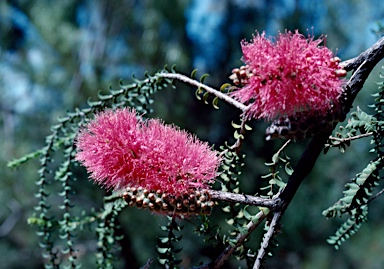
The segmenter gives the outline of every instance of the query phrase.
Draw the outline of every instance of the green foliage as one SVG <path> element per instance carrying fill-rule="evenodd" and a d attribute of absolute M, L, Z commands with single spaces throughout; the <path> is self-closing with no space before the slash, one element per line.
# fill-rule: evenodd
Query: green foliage
<path fill-rule="evenodd" d="M 382 178 L 381 172 L 384 166 L 384 153 L 383 148 L 384 126 L 384 117 L 383 113 L 384 103 L 384 89 L 383 82 L 379 82 L 379 92 L 372 95 L 375 99 L 375 103 L 369 106 L 375 110 L 376 115 L 370 115 L 364 112 L 359 108 L 354 112 L 351 113 L 351 118 L 346 126 L 341 128 L 341 132 L 336 134 L 338 138 L 346 139 L 341 141 L 336 140 L 331 142 L 330 146 L 339 147 L 343 153 L 345 148 L 350 145 L 350 139 L 357 136 L 357 133 L 364 134 L 368 134 L 372 135 L 371 145 L 372 145 L 371 153 L 376 153 L 376 157 L 364 168 L 362 172 L 357 174 L 350 182 L 346 184 L 346 190 L 343 191 L 344 196 L 332 206 L 323 211 L 323 215 L 329 218 L 341 216 L 346 214 L 350 216 L 341 226 L 336 232 L 336 234 L 328 239 L 328 243 L 333 244 L 337 250 L 341 243 L 347 239 L 352 235 L 360 228 L 361 224 L 367 220 L 368 208 L 368 203 L 380 195 L 383 192 L 378 192 L 376 196 L 373 196 L 374 190 L 379 186 L 379 182 Z M 379 78 L 384 78 L 381 74 Z"/>
<path fill-rule="evenodd" d="M 369 199 L 372 195 L 372 189 L 378 185 L 379 178 L 378 175 L 378 170 L 381 160 L 377 160 L 370 163 L 361 173 L 357 174 L 355 178 L 351 182 L 346 184 L 346 189 L 343 193 L 344 197 L 340 199 L 337 203 L 323 212 L 326 217 L 335 217 L 340 216 L 345 213 L 350 213 L 352 210 L 360 208 L 368 203 Z"/>
<path fill-rule="evenodd" d="M 120 240 L 122 237 L 116 234 L 116 230 L 120 228 L 117 222 L 117 218 L 120 211 L 124 209 L 127 204 L 121 197 L 117 197 L 113 195 L 105 198 L 105 204 L 103 209 L 100 213 L 97 218 L 98 226 L 95 230 L 98 237 L 98 241 L 97 245 L 98 249 L 98 252 L 96 256 L 97 260 L 97 268 L 102 269 L 107 269 L 114 268 L 113 264 L 117 259 L 116 252 L 120 250 L 116 246 L 116 242 Z"/>
<path fill-rule="evenodd" d="M 350 146 L 351 140 L 359 137 L 359 134 L 362 138 L 365 135 L 369 135 L 374 132 L 378 132 L 380 127 L 384 124 L 384 122 L 379 120 L 375 117 L 366 113 L 358 107 L 357 107 L 356 111 L 352 112 L 349 120 L 346 126 L 339 126 L 340 132 L 335 133 L 335 139 L 330 138 L 325 148 L 325 153 L 332 147 L 337 147 L 344 154 L 346 147 Z"/>
<path fill-rule="evenodd" d="M 290 161 L 290 157 L 284 153 L 283 149 L 288 145 L 289 141 L 280 148 L 272 157 L 272 163 L 265 163 L 266 166 L 269 167 L 269 173 L 261 177 L 264 179 L 268 179 L 268 185 L 260 189 L 268 191 L 266 195 L 267 197 L 271 197 L 284 188 L 286 184 L 283 179 L 280 175 L 280 172 L 284 171 L 286 175 L 290 176 L 293 172 L 293 168 L 291 166 Z"/>
<path fill-rule="evenodd" d="M 231 147 L 226 144 L 220 148 L 222 152 L 223 159 L 220 172 L 221 186 L 221 190 L 227 192 L 238 193 L 240 192 L 239 181 L 241 175 L 241 171 L 244 165 L 244 161 L 245 155 L 238 153 Z M 231 203 L 222 206 L 222 211 L 228 215 L 226 222 L 234 228 L 228 235 L 223 235 L 221 239 L 223 244 L 227 243 L 233 247 L 237 244 L 237 237 L 248 232 L 247 225 L 249 221 L 257 221 L 256 215 L 252 213 L 245 207 L 236 203 Z M 238 246 L 234 252 L 235 257 L 240 260 L 246 260 L 247 264 L 253 263 L 254 259 L 254 255 L 250 255 L 256 251 L 245 243 L 248 241 L 244 239 L 244 242 Z M 241 129 L 241 125 L 238 125 L 232 122 L 232 126 L 236 129 L 235 134 L 235 139 L 244 139 L 243 134 L 240 134 L 236 131 Z M 248 131 L 251 128 L 245 125 L 245 127 Z"/>
<path fill-rule="evenodd" d="M 8 166 L 14 168 L 33 158 L 40 158 L 39 178 L 36 183 L 38 190 L 35 196 L 38 200 L 38 204 L 35 208 L 35 215 L 29 219 L 29 224 L 35 224 L 38 228 L 38 234 L 41 238 L 40 246 L 43 250 L 43 256 L 46 261 L 45 268 L 59 268 L 62 263 L 65 268 L 77 268 L 81 266 L 77 261 L 77 253 L 74 247 L 76 231 L 81 228 L 79 224 L 92 220 L 91 222 L 98 220 L 98 227 L 96 231 L 98 238 L 99 253 L 97 257 L 98 268 L 112 268 L 113 254 L 112 250 L 116 240 L 114 234 L 116 227 L 115 221 L 119 211 L 124 207 L 126 203 L 117 201 L 105 205 L 104 212 L 95 216 L 92 212 L 91 215 L 83 214 L 81 218 L 72 213 L 75 209 L 72 203 L 73 192 L 74 172 L 78 164 L 74 159 L 76 153 L 75 140 L 79 129 L 86 124 L 95 113 L 103 110 L 129 106 L 134 107 L 141 114 L 151 111 L 149 106 L 152 102 L 150 95 L 170 85 L 173 81 L 161 77 L 160 73 L 169 72 L 166 68 L 151 76 L 146 73 L 146 79 L 140 80 L 133 78 L 134 83 L 126 85 L 120 84 L 121 88 L 117 90 L 110 89 L 109 94 L 98 93 L 98 101 L 88 101 L 88 107 L 67 113 L 67 116 L 58 119 L 59 123 L 52 127 L 52 134 L 46 138 L 46 146 L 39 150 L 9 163 Z M 49 203 L 54 199 L 61 198 L 59 212 Z M 59 244 L 60 240 L 64 242 L 64 246 Z M 170 72 L 176 72 L 173 68 Z"/>
<path fill-rule="evenodd" d="M 336 232 L 334 236 L 330 236 L 327 240 L 328 244 L 334 245 L 335 249 L 337 250 L 341 244 L 343 242 L 348 239 L 352 235 L 356 233 L 356 232 L 361 226 L 363 222 L 367 221 L 368 207 L 367 205 L 364 205 L 359 208 L 359 210 L 355 209 L 351 211 L 351 217 L 346 220 L 340 227 Z"/>
<path fill-rule="evenodd" d="M 168 224 L 165 226 L 160 226 L 161 230 L 167 232 L 167 236 L 160 237 L 158 238 L 157 251 L 159 253 L 158 262 L 166 268 L 173 269 L 179 264 L 180 264 L 182 260 L 176 258 L 176 254 L 182 250 L 181 248 L 177 248 L 173 245 L 181 240 L 182 236 L 176 236 L 174 232 L 179 232 L 184 228 L 177 223 L 175 214 L 172 216 L 167 216 L 168 220 Z"/>
<path fill-rule="evenodd" d="M 195 91 L 195 95 L 198 100 L 202 100 L 205 104 L 209 104 L 211 102 L 213 107 L 216 109 L 219 109 L 218 102 L 219 102 L 219 98 L 216 96 L 212 98 L 211 97 L 211 101 L 209 101 L 210 95 L 210 93 L 206 91 L 205 91 L 203 87 L 199 86 L 197 90 Z M 203 74 L 200 78 L 200 82 L 202 86 L 204 84 L 206 79 L 209 75 L 208 74 Z M 191 74 L 191 78 L 194 79 L 196 75 L 197 71 L 197 69 L 194 69 Z"/>

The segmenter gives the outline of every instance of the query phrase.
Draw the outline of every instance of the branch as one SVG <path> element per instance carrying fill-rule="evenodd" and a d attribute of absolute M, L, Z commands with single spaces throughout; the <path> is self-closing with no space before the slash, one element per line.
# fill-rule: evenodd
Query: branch
<path fill-rule="evenodd" d="M 376 61 L 376 60 L 380 61 L 383 57 L 384 36 L 382 38 L 378 40 L 375 44 L 365 51 L 363 52 L 358 56 L 354 58 L 341 62 L 340 65 L 347 71 L 355 70 L 360 66 L 361 66 L 364 61 L 368 59 L 372 61 Z"/>
<path fill-rule="evenodd" d="M 165 78 L 176 79 L 197 87 L 201 88 L 210 93 L 223 100 L 241 110 L 244 112 L 247 108 L 247 106 L 225 94 L 219 91 L 200 82 L 190 78 L 182 74 L 176 73 L 162 73 L 158 75 Z"/>
<path fill-rule="evenodd" d="M 249 205 L 256 206 L 266 207 L 273 210 L 279 206 L 279 199 L 272 198 L 272 199 L 258 197 L 244 194 L 240 194 L 220 191 L 214 190 L 210 190 L 208 191 L 210 195 L 212 200 L 229 202 L 238 203 Z"/>
<path fill-rule="evenodd" d="M 365 137 L 371 136 L 373 133 L 374 132 L 370 132 L 368 133 L 362 134 L 346 138 L 339 138 L 331 136 L 329 138 L 330 140 L 334 140 L 339 142 L 343 142 L 350 141 L 358 139 Z"/>

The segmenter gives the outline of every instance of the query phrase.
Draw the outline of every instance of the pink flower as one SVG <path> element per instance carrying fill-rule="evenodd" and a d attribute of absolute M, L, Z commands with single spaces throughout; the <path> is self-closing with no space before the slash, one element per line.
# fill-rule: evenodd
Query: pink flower
<path fill-rule="evenodd" d="M 264 37 L 266 33 L 257 34 L 251 43 L 242 41 L 243 61 L 247 64 L 240 69 L 234 69 L 234 73 L 231 77 L 235 84 L 240 84 L 244 86 L 232 92 L 231 96 L 243 103 L 250 104 L 249 108 L 244 114 L 249 118 L 273 120 L 279 117 L 292 115 L 296 112 L 305 111 L 314 111 L 325 113 L 332 107 L 338 107 L 338 98 L 342 92 L 344 81 L 339 78 L 347 73 L 339 65 L 340 59 L 334 56 L 331 50 L 323 46 L 319 46 L 323 39 L 314 40 L 313 36 L 307 39 L 296 30 L 295 33 L 288 31 L 281 33 L 274 39 Z"/>
<path fill-rule="evenodd" d="M 210 149 L 207 143 L 200 142 L 196 137 L 178 129 L 177 127 L 164 125 L 161 121 L 152 119 L 144 121 L 136 118 L 136 112 L 132 109 L 119 109 L 115 111 L 107 111 L 99 114 L 80 131 L 77 140 L 78 151 L 76 159 L 84 165 L 91 174 L 91 178 L 99 184 L 116 190 L 131 187 L 141 187 L 149 190 L 165 192 L 172 194 L 177 194 L 193 189 L 203 189 L 208 187 L 216 176 L 217 170 L 220 163 L 220 159 L 215 152 Z"/>

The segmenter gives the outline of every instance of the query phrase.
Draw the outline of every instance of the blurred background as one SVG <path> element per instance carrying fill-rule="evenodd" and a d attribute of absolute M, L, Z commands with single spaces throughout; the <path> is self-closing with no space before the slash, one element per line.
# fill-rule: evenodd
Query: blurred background
<path fill-rule="evenodd" d="M 326 44 L 342 59 L 348 59 L 356 56 L 381 37 L 380 29 L 384 23 L 384 5 L 381 0 L 326 0 L 322 1 L 286 0 L 176 0 L 133 0 L 61 0 L 2 0 L 0 6 L 0 268 L 43 268 L 35 228 L 27 225 L 27 218 L 32 215 L 37 202 L 35 196 L 38 161 L 30 161 L 14 171 L 6 167 L 7 162 L 44 146 L 46 136 L 50 134 L 50 125 L 55 124 L 58 117 L 78 107 L 85 107 L 88 97 L 95 99 L 99 90 L 106 91 L 109 87 L 118 88 L 119 79 L 129 84 L 132 73 L 141 79 L 146 71 L 152 73 L 168 65 L 176 64 L 178 71 L 188 74 L 194 69 L 198 69 L 200 74 L 209 73 L 208 84 L 218 88 L 225 82 L 232 69 L 242 64 L 240 42 L 244 39 L 250 40 L 255 31 L 266 31 L 267 35 L 275 35 L 279 31 L 299 29 L 302 34 L 326 35 Z M 278 236 L 279 244 L 274 257 L 267 262 L 267 268 L 383 268 L 384 264 L 384 204 L 380 198 L 372 203 L 368 223 L 338 251 L 326 243 L 327 236 L 332 235 L 341 222 L 324 218 L 320 213 L 340 198 L 345 182 L 363 169 L 369 161 L 369 139 L 355 143 L 344 155 L 334 149 L 320 158 L 314 170 L 299 190 L 283 219 L 283 234 Z M 159 117 L 197 134 L 202 139 L 218 146 L 231 139 L 234 133 L 229 122 L 238 120 L 239 112 L 224 104 L 217 111 L 195 99 L 193 88 L 183 86 L 173 90 L 166 90 L 155 95 L 154 111 L 149 117 Z M 164 217 L 152 215 L 147 211 L 130 208 L 121 214 L 122 233 L 126 234 L 123 244 L 123 252 L 116 268 L 138 268 L 146 263 L 147 259 L 156 257 L 156 237 L 160 232 L 159 225 L 165 223 Z M 269 171 L 264 165 L 284 141 L 265 142 L 263 136 L 266 124 L 262 122 L 253 122 L 254 131 L 243 147 L 247 164 L 241 183 L 241 192 L 252 194 L 264 183 L 260 177 Z M 193 234 L 193 227 L 186 224 L 186 233 L 180 245 L 184 248 L 179 257 L 184 259 L 182 266 L 187 267 L 208 261 L 217 254 Z M 86 208 L 99 208 L 102 204 L 103 191 L 84 177 L 77 182 L 75 200 Z M 85 233 L 78 238 L 78 249 L 84 268 L 94 268 L 95 238 Z M 362 109 L 370 112 L 366 105 L 371 102 L 370 93 L 376 92 L 382 61 L 366 83 L 356 102 Z M 288 153 L 294 164 L 307 143 L 290 145 Z M 241 262 L 231 261 L 225 268 L 244 266 Z M 224 221 L 218 212 L 213 216 L 219 223 Z M 254 247 L 258 247 L 259 239 L 255 236 Z"/>

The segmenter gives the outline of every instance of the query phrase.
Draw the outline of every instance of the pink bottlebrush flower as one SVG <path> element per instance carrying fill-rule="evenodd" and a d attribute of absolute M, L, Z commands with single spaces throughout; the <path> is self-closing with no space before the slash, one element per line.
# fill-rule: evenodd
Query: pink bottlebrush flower
<path fill-rule="evenodd" d="M 216 153 L 209 148 L 208 144 L 200 141 L 194 136 L 173 126 L 165 125 L 159 120 L 152 119 L 144 121 L 136 118 L 136 112 L 132 109 L 119 109 L 115 111 L 107 111 L 99 114 L 80 131 L 77 140 L 78 151 L 76 159 L 84 165 L 91 174 L 91 178 L 99 184 L 112 189 L 119 190 L 128 187 L 141 187 L 149 190 L 165 192 L 172 194 L 178 194 L 193 189 L 208 188 L 208 184 L 212 183 L 216 175 L 220 160 Z"/>
<path fill-rule="evenodd" d="M 334 56 L 331 50 L 323 46 L 319 46 L 323 39 L 314 40 L 313 36 L 307 39 L 296 30 L 294 34 L 288 30 L 284 33 L 279 33 L 275 40 L 265 37 L 265 33 L 257 34 L 251 43 L 242 40 L 243 61 L 247 64 L 240 69 L 233 69 L 235 74 L 231 76 L 235 83 L 244 85 L 233 92 L 231 96 L 243 103 L 250 104 L 249 108 L 244 114 L 249 118 L 272 120 L 284 116 L 289 116 L 301 111 L 314 111 L 325 113 L 333 106 L 333 110 L 338 107 L 338 98 L 343 91 L 344 80 L 339 79 L 347 73 L 339 65 L 340 59 Z"/>

